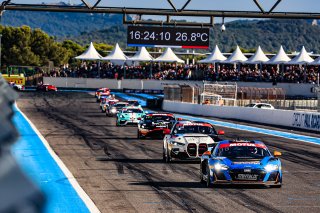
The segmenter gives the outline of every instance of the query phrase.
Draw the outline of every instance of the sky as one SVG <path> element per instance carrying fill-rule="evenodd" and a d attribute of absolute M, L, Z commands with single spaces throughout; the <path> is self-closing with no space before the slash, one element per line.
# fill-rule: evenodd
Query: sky
<path fill-rule="evenodd" d="M 192 0 L 187 9 L 212 10 L 258 10 L 256 6 L 252 0 Z M 320 0 L 283 0 L 278 6 L 275 11 L 282 12 L 320 12 Z M 101 3 L 102 6 L 108 6 L 112 7 L 116 6 L 123 7 L 135 7 L 140 8 L 144 7 L 157 8 L 169 8 L 170 6 L 167 0 L 102 0 Z M 12 0 L 13 3 L 39 3 L 43 2 L 48 3 L 56 3 L 61 1 L 68 2 L 70 0 Z M 270 9 L 277 0 L 258 0 L 261 4 L 266 10 Z M 178 8 L 182 6 L 187 0 L 171 0 Z M 76 4 L 82 2 L 79 0 L 71 0 L 72 3 Z M 96 0 L 85 0 L 88 2 L 93 4 Z"/>

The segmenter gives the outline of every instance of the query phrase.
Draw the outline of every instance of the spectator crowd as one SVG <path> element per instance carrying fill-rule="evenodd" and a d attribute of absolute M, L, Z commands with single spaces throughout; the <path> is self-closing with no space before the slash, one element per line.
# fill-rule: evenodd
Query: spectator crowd
<path fill-rule="evenodd" d="M 269 65 L 263 65 L 261 70 L 259 65 L 245 65 L 237 66 L 226 64 L 218 64 L 216 68 L 212 65 L 205 65 L 201 64 L 197 65 L 152 64 L 133 66 L 124 66 L 107 63 L 99 65 L 94 63 L 90 64 L 85 64 L 85 63 L 78 67 L 72 67 L 64 66 L 57 70 L 53 70 L 49 73 L 44 73 L 43 76 L 62 77 L 97 78 L 118 79 L 145 79 L 168 80 L 195 80 L 218 81 L 232 81 L 255 82 L 276 82 L 299 83 L 317 83 L 319 68 L 312 66 L 308 66 L 305 71 L 304 67 L 288 65 L 283 66 Z"/>

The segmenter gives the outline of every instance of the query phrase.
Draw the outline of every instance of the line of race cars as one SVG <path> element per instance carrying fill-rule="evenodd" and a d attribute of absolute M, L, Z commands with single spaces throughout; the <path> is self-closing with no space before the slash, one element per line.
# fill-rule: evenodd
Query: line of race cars
<path fill-rule="evenodd" d="M 137 125 L 137 139 L 155 138 L 159 138 L 163 139 L 163 158 L 164 162 L 169 163 L 175 160 L 193 160 L 200 159 L 200 181 L 208 187 L 219 184 L 256 184 L 280 188 L 282 185 L 282 168 L 280 159 L 281 153 L 276 151 L 272 154 L 263 142 L 259 141 L 233 140 L 222 140 L 219 136 L 224 135 L 224 131 L 217 131 L 212 124 L 206 122 L 185 120 L 180 118 L 176 118 L 174 114 L 161 112 L 148 112 L 143 109 L 137 100 L 132 100 L 121 101 L 115 98 L 108 88 L 101 88 L 96 91 L 95 96 L 102 112 L 106 113 L 106 116 L 116 116 L 116 126 L 125 126 L 129 124 Z"/>

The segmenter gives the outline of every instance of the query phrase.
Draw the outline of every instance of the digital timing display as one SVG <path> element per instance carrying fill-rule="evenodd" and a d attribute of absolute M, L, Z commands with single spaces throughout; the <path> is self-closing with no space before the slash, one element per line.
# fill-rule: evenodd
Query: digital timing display
<path fill-rule="evenodd" d="M 127 45 L 130 46 L 168 47 L 187 48 L 196 48 L 209 49 L 209 28 L 180 28 L 158 27 L 132 26 L 128 26 L 127 39 Z"/>

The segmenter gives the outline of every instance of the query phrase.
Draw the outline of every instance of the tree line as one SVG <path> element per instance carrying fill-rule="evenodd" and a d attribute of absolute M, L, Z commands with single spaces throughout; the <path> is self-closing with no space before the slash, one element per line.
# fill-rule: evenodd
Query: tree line
<path fill-rule="evenodd" d="M 0 33 L 2 36 L 1 54 L 2 66 L 16 65 L 25 66 L 47 66 L 50 61 L 52 61 L 56 67 L 57 66 L 68 63 L 73 63 L 76 56 L 84 52 L 87 46 L 82 46 L 71 40 L 65 40 L 62 42 L 55 41 L 54 37 L 50 36 L 41 30 L 39 29 L 32 29 L 27 26 L 18 27 L 0 26 Z M 101 54 L 112 49 L 113 46 L 101 43 L 99 44 L 95 44 L 96 49 Z"/>

